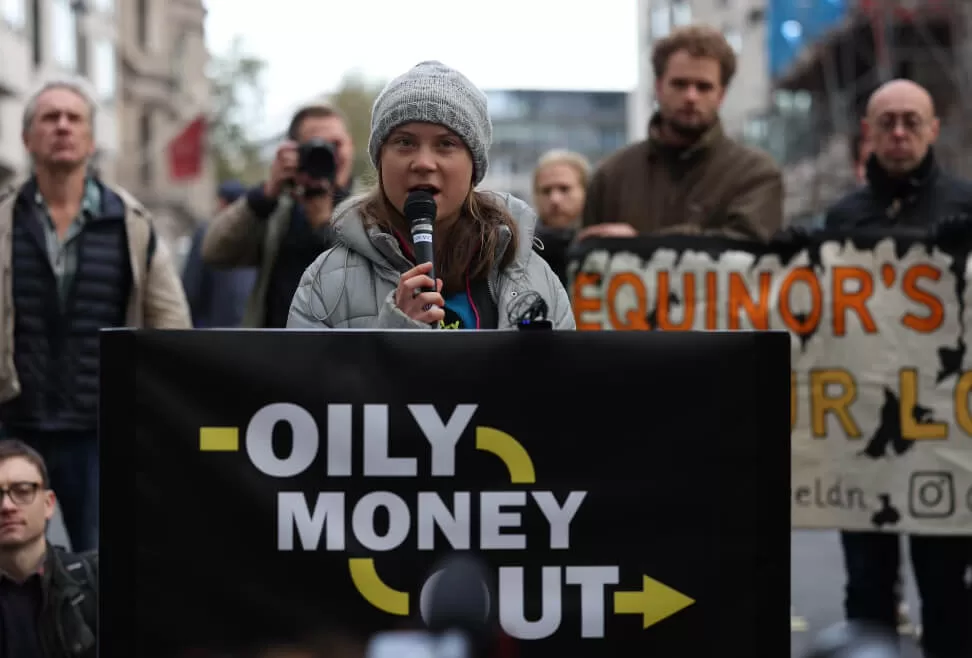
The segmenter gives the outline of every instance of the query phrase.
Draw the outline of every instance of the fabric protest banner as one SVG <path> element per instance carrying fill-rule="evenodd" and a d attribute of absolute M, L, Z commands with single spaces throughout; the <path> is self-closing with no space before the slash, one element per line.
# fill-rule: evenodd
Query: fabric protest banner
<path fill-rule="evenodd" d="M 969 342 L 969 250 L 945 249 L 905 235 L 850 236 L 828 232 L 804 247 L 769 247 L 718 238 L 688 236 L 588 241 L 575 248 L 569 266 L 574 309 L 580 330 L 754 330 L 787 332 L 791 337 L 792 522 L 795 527 L 969 535 L 972 524 L 972 414 L 969 397 L 972 383 L 967 346 Z"/>
<path fill-rule="evenodd" d="M 439 560 L 452 551 L 473 551 L 489 564 L 492 622 L 516 645 L 517 656 L 676 655 L 690 657 L 729 653 L 770 658 L 788 653 L 789 518 L 785 496 L 787 451 L 787 344 L 782 334 L 667 335 L 564 332 L 115 332 L 102 334 L 102 482 L 102 655 L 169 658 L 193 649 L 244 650 L 318 634 L 347 640 L 420 623 L 425 586 Z M 777 413 L 748 412 L 774 399 Z"/>

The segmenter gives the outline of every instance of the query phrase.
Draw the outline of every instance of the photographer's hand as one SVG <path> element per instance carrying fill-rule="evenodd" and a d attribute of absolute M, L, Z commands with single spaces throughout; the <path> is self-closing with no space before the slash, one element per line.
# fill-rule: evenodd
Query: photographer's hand
<path fill-rule="evenodd" d="M 332 217 L 334 207 L 333 202 L 333 195 L 329 193 L 301 199 L 301 204 L 308 221 L 312 228 L 319 228 L 329 223 Z"/>
<path fill-rule="evenodd" d="M 269 198 L 275 199 L 279 197 L 288 181 L 293 180 L 296 175 L 298 164 L 297 144 L 288 140 L 279 146 L 272 164 L 269 178 L 264 185 L 264 194 Z"/>
<path fill-rule="evenodd" d="M 304 191 L 299 200 L 309 224 L 315 229 L 319 228 L 329 223 L 332 217 L 334 206 L 333 188 L 328 182 L 312 181 L 308 179 L 302 174 L 298 174 L 296 180 L 300 188 Z M 313 190 L 313 194 L 307 194 L 307 190 Z"/>

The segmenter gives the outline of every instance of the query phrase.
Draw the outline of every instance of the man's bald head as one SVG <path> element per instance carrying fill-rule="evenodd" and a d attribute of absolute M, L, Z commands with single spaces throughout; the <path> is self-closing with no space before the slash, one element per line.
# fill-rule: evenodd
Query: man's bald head
<path fill-rule="evenodd" d="M 939 131 L 939 122 L 936 116 L 933 99 L 926 89 L 911 80 L 897 79 L 885 83 L 872 94 L 869 100 L 863 126 L 864 135 L 870 142 L 877 161 L 889 175 L 896 177 L 908 175 L 924 161 L 931 145 L 936 141 Z"/>
<path fill-rule="evenodd" d="M 929 92 L 922 86 L 910 80 L 904 79 L 897 79 L 884 83 L 871 94 L 867 107 L 867 115 L 871 116 L 875 113 L 880 113 L 885 106 L 904 103 L 922 110 L 922 114 L 930 118 L 935 116 L 934 102 Z"/>

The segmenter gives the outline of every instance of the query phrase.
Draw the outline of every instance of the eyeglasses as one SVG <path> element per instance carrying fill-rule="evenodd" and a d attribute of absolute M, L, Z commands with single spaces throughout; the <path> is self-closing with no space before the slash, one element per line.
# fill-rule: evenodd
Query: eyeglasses
<path fill-rule="evenodd" d="M 886 132 L 892 132 L 897 126 L 900 123 L 907 132 L 915 133 L 919 132 L 926 122 L 920 115 L 910 112 L 899 115 L 890 113 L 879 116 L 876 123 L 881 131 Z"/>
<path fill-rule="evenodd" d="M 31 504 L 34 500 L 42 484 L 34 482 L 14 482 L 7 488 L 0 487 L 0 505 L 2 505 L 5 496 L 9 496 L 12 502 L 18 506 L 23 506 Z"/>

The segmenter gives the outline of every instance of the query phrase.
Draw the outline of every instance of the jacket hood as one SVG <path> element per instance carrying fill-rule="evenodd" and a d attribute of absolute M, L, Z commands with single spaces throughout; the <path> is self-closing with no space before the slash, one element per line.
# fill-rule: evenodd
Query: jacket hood
<path fill-rule="evenodd" d="M 394 244 L 395 240 L 374 226 L 366 228 L 361 208 L 365 201 L 365 195 L 359 195 L 348 199 L 336 208 L 332 224 L 336 241 L 346 247 L 382 267 L 392 267 L 388 259 L 376 246 L 375 241 L 385 239 Z M 482 192 L 493 196 L 509 212 L 517 227 L 519 240 L 513 267 L 523 267 L 532 255 L 534 237 L 538 220 L 536 213 L 526 202 L 508 193 Z M 398 249 L 396 243 L 393 248 Z"/>

